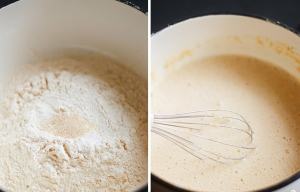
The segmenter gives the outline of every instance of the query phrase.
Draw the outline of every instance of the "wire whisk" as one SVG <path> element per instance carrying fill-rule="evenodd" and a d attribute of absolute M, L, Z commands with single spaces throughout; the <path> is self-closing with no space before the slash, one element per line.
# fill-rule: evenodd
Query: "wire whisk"
<path fill-rule="evenodd" d="M 247 121 L 238 113 L 225 109 L 208 109 L 210 110 L 205 110 L 182 113 L 178 114 L 158 115 L 152 115 L 152 127 L 151 131 L 165 138 L 194 156 L 202 160 L 209 159 L 223 164 L 229 161 L 243 160 L 248 155 L 250 151 L 256 148 L 253 144 L 253 130 Z"/>

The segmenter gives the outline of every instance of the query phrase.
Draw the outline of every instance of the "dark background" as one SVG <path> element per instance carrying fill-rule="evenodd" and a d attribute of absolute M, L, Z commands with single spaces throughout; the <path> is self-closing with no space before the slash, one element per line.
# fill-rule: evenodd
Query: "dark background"
<path fill-rule="evenodd" d="M 138 6 L 143 10 L 147 12 L 148 12 L 148 0 L 127 0 Z M 165 0 L 161 0 L 163 1 Z"/>
<path fill-rule="evenodd" d="M 265 17 L 269 19 L 281 22 L 284 24 L 297 30 L 300 32 L 300 0 L 151 0 L 151 32 L 154 33 L 168 26 L 168 24 L 172 24 L 192 17 L 216 13 L 236 13 L 256 15 Z"/>

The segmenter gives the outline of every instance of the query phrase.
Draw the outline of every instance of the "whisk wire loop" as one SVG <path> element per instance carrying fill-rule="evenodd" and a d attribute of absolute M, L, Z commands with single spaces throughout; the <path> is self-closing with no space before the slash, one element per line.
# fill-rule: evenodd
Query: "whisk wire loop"
<path fill-rule="evenodd" d="M 253 142 L 253 132 L 251 127 L 244 117 L 237 113 L 233 111 L 225 109 L 211 109 L 207 110 L 203 110 L 183 113 L 176 114 L 158 115 L 153 115 L 152 120 L 152 132 L 157 134 L 161 136 L 170 141 L 194 156 L 202 160 L 206 158 L 223 164 L 227 162 L 220 160 L 220 158 L 226 160 L 240 160 L 245 158 L 247 154 L 242 156 L 236 157 L 229 156 L 214 152 L 208 149 L 201 146 L 197 143 L 184 138 L 182 135 L 190 136 L 214 143 L 236 148 L 247 150 L 252 150 L 257 147 L 251 146 L 247 146 L 234 144 L 229 142 L 226 142 L 215 139 L 197 134 L 192 133 L 188 131 L 184 131 L 184 129 L 201 131 L 203 128 L 203 126 L 208 127 L 213 127 L 222 128 L 239 131 L 241 133 L 246 134 L 250 137 L 250 141 Z M 211 118 L 215 118 L 223 120 L 227 120 L 240 122 L 247 129 L 236 126 L 226 125 L 218 123 L 206 122 L 199 122 L 177 121 L 175 120 L 194 119 L 209 119 Z M 222 112 L 234 114 L 237 117 L 225 115 L 207 114 L 207 113 L 217 112 L 218 113 Z"/>

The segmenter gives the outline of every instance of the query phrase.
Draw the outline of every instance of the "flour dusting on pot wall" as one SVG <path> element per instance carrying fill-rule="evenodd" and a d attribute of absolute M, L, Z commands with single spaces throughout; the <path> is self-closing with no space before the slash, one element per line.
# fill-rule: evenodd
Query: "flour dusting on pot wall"
<path fill-rule="evenodd" d="M 64 59 L 38 64 L 25 65 L 16 69 L 3 90 L 1 104 L 0 134 L 1 138 L 0 145 L 0 185 L 12 191 L 127 191 L 145 182 L 147 177 L 147 85 L 146 81 L 134 73 L 106 58 L 77 59 Z"/>

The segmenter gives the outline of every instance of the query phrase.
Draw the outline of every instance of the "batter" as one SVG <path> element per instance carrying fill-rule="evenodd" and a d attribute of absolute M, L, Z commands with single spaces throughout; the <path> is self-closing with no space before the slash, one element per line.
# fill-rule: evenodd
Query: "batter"
<path fill-rule="evenodd" d="M 223 108 L 235 111 L 243 115 L 249 122 L 254 131 L 254 139 L 253 144 L 258 148 L 250 152 L 246 159 L 225 165 L 212 161 L 202 161 L 185 152 L 180 148 L 164 138 L 156 134 L 152 134 L 152 173 L 173 184 L 194 191 L 250 191 L 267 187 L 285 179 L 300 170 L 300 82 L 285 71 L 269 63 L 255 58 L 235 55 L 220 55 L 186 64 L 178 69 L 172 68 L 167 71 L 165 75 L 152 80 L 152 110 L 154 114 L 168 114 L 215 108 Z"/>

